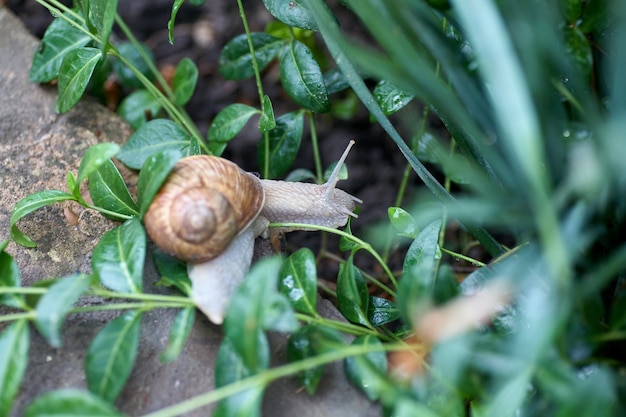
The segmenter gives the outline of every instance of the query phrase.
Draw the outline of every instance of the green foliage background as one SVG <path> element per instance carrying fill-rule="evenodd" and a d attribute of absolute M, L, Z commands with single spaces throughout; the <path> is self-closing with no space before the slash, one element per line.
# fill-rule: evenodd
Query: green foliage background
<path fill-rule="evenodd" d="M 141 280 L 147 240 L 140 220 L 173 165 L 180 157 L 201 153 L 220 154 L 253 115 L 259 116 L 259 165 L 265 178 L 286 175 L 302 140 L 303 122 L 308 119 L 315 150 L 315 113 L 332 112 L 333 94 L 350 87 L 407 159 L 405 182 L 398 186 L 398 207 L 389 207 L 390 222 L 401 239 L 411 239 L 399 278 L 393 275 L 378 248 L 389 247 L 388 237 L 375 235 L 368 242 L 346 231 L 307 226 L 339 235 L 343 252 L 335 296 L 346 322 L 321 318 L 315 309 L 318 287 L 314 253 L 304 248 L 283 260 L 271 259 L 256 265 L 233 299 L 224 324 L 225 337 L 216 362 L 216 390 L 192 400 L 191 408 L 218 401 L 217 416 L 258 415 L 265 386 L 277 378 L 296 374 L 308 392 L 315 393 L 324 363 L 343 359 L 348 377 L 369 398 L 380 402 L 385 416 L 507 416 L 548 415 L 607 416 L 624 414 L 626 311 L 626 247 L 625 243 L 626 177 L 623 166 L 626 144 L 626 2 L 605 0 L 499 1 L 346 0 L 342 2 L 369 36 L 367 42 L 344 29 L 330 7 L 320 0 L 263 1 L 270 12 L 285 25 L 265 33 L 250 33 L 241 7 L 245 32 L 225 46 L 220 61 L 221 76 L 235 80 L 256 77 L 259 106 L 231 104 L 216 117 L 205 140 L 183 110 L 198 77 L 193 62 L 181 61 L 173 89 L 160 80 L 149 53 L 135 40 L 115 13 L 117 2 L 82 0 L 70 11 L 54 1 L 40 2 L 65 18 L 55 19 L 33 61 L 31 80 L 41 82 L 59 79 L 58 111 L 69 111 L 107 63 L 128 85 L 139 89 L 123 113 L 137 130 L 122 148 L 104 143 L 87 151 L 76 176 L 68 174 L 66 191 L 48 190 L 29 196 L 16 205 L 11 220 L 11 238 L 25 246 L 36 245 L 18 229 L 18 222 L 34 210 L 57 201 L 73 200 L 125 223 L 103 236 L 94 253 L 93 275 L 75 275 L 50 282 L 48 287 L 22 289 L 16 264 L 6 252 L 0 252 L 0 302 L 21 312 L 1 318 L 11 323 L 0 336 L 0 415 L 9 410 L 21 382 L 28 355 L 27 323 L 32 322 L 52 346 L 59 346 L 63 318 L 84 293 L 180 308 L 163 361 L 176 359 L 194 321 L 193 306 L 187 297 L 144 295 Z M 128 375 L 105 373 L 104 369 L 132 369 L 141 316 L 146 307 L 139 304 L 104 328 L 89 349 L 86 370 L 89 392 L 62 389 L 35 399 L 25 415 L 120 415 L 112 406 Z M 272 61 L 279 61 L 281 86 L 301 109 L 276 117 L 261 81 L 261 71 Z M 444 229 L 453 221 L 493 257 L 488 265 L 448 249 Z M 156 252 L 156 262 L 165 283 L 188 295 L 189 285 L 184 264 Z M 289 365 L 270 369 L 266 331 L 289 332 Z M 462 315 L 454 308 L 484 289 L 507 288 L 508 302 L 476 305 Z M 140 171 L 137 202 L 131 197 L 111 160 L 112 156 Z M 424 184 L 424 195 L 414 207 L 402 203 L 409 171 L 415 172 Z M 420 368 L 399 378 L 384 352 L 406 352 Z M 364 250 L 373 256 L 385 273 L 375 278 L 355 265 L 354 253 Z M 317 31 L 336 65 L 320 62 L 310 48 L 310 30 Z M 424 340 L 423 319 L 440 312 L 442 337 Z M 473 262 L 475 271 L 459 284 L 450 271 L 455 258 Z M 114 22 L 128 34 L 129 42 L 115 46 L 108 39 Z M 426 117 L 437 116 L 446 128 L 445 134 L 427 131 Z M 316 172 L 296 173 L 321 183 L 324 174 L 316 153 Z M 78 190 L 82 181 L 88 180 L 94 204 L 84 201 Z M 160 117 L 150 121 L 130 110 L 139 104 Z M 412 120 L 408 137 L 401 137 L 397 120 Z M 369 296 L 368 285 L 384 290 L 388 298 Z M 484 308 L 497 310 L 491 322 L 477 312 Z M 417 100 L 426 105 L 423 113 L 408 104 Z M 171 32 L 181 0 L 173 3 Z M 470 317 L 466 327 L 445 333 Z M 158 416 L 174 415 L 174 409 L 163 409 Z"/>

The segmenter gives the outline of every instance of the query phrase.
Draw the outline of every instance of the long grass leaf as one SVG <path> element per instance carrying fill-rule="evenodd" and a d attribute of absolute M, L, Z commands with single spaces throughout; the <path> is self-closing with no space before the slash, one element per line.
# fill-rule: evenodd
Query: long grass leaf
<path fill-rule="evenodd" d="M 428 170 L 415 156 L 376 102 L 363 80 L 342 49 L 340 42 L 342 38 L 335 20 L 323 3 L 319 0 L 303 0 L 314 17 L 319 27 L 320 31 L 333 58 L 348 80 L 351 86 L 366 107 L 378 121 L 385 131 L 389 134 L 413 169 L 435 196 L 444 202 L 450 202 L 455 200 L 450 193 L 438 182 Z M 502 247 L 483 227 L 466 225 L 470 231 L 485 247 L 488 252 L 496 256 L 505 252 Z"/>

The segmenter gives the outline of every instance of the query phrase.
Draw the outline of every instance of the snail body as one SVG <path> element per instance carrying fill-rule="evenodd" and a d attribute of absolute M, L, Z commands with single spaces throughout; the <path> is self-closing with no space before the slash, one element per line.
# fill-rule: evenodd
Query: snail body
<path fill-rule="evenodd" d="M 264 237 L 294 230 L 298 228 L 274 228 L 269 233 L 266 226 L 270 223 L 303 223 L 336 228 L 346 224 L 360 200 L 335 187 L 339 171 L 353 142 L 351 142 L 326 184 L 321 185 L 283 181 L 261 180 L 254 175 L 243 170 L 231 161 L 218 157 L 205 155 L 191 156 L 179 160 L 155 197 L 144 217 L 144 221 L 148 234 L 155 244 L 167 253 L 187 262 L 189 276 L 192 282 L 191 298 L 212 322 L 221 324 L 231 296 L 248 271 L 252 258 L 255 238 L 260 235 Z"/>

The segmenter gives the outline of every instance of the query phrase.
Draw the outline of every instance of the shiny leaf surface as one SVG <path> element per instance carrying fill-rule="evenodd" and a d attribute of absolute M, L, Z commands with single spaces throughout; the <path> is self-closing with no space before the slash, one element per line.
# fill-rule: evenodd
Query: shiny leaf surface
<path fill-rule="evenodd" d="M 309 248 L 303 248 L 290 255 L 283 263 L 279 272 L 279 279 L 278 288 L 289 300 L 296 311 L 306 314 L 312 315 L 316 315 L 317 285 L 317 274 L 314 254 Z"/>
<path fill-rule="evenodd" d="M 59 71 L 58 84 L 59 93 L 56 103 L 56 109 L 59 113 L 63 113 L 69 110 L 79 101 L 87 87 L 96 66 L 102 57 L 102 51 L 95 48 L 85 47 L 70 51 L 64 58 Z"/>
<path fill-rule="evenodd" d="M 73 305 L 88 287 L 90 283 L 90 277 L 83 274 L 76 274 L 57 280 L 40 299 L 36 307 L 36 314 L 35 325 L 39 331 L 50 345 L 56 348 L 61 347 L 61 328 L 67 315 L 71 309 Z"/>
<path fill-rule="evenodd" d="M 123 314 L 104 326 L 93 340 L 88 349 L 85 364 L 86 381 L 90 391 L 111 403 L 116 400 L 133 368 L 138 348 L 140 332 L 140 322 L 142 314 L 140 310 L 132 310 Z"/>
<path fill-rule="evenodd" d="M 94 249 L 92 257 L 92 268 L 94 273 L 99 279 L 101 284 L 115 291 L 130 293 L 138 293 L 142 291 L 143 270 L 146 250 L 146 233 L 138 218 L 133 218 L 122 225 L 104 234 Z"/>
<path fill-rule="evenodd" d="M 301 106 L 311 111 L 318 113 L 327 112 L 330 108 L 330 104 L 323 75 L 320 68 L 311 51 L 306 45 L 298 41 L 293 41 L 285 47 L 280 58 L 280 78 L 284 89 L 295 102 Z"/>

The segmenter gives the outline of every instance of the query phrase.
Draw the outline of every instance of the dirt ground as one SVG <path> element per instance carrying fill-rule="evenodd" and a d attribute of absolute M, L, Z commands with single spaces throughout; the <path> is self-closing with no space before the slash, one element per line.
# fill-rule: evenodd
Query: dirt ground
<path fill-rule="evenodd" d="M 184 57 L 190 57 L 199 68 L 199 80 L 196 92 L 187 106 L 188 112 L 204 135 L 211 121 L 220 110 L 231 103 L 240 102 L 255 105 L 259 102 L 256 87 L 253 81 L 236 82 L 224 80 L 218 73 L 218 56 L 223 45 L 235 36 L 244 32 L 236 1 L 212 0 L 199 7 L 184 4 L 178 13 L 174 46 L 168 42 L 167 24 L 171 11 L 172 0 L 119 2 L 119 13 L 131 28 L 134 34 L 152 50 L 160 69 L 176 64 Z M 368 113 L 361 107 L 357 114 L 349 120 L 338 120 L 319 114 L 316 119 L 323 165 L 327 165 L 338 158 L 350 138 L 358 141 L 348 159 L 349 179 L 340 183 L 340 187 L 363 200 L 360 216 L 353 224 L 352 230 L 360 235 L 387 217 L 387 208 L 393 205 L 406 163 L 391 140 L 377 124 L 371 122 Z M 256 152 L 259 134 L 252 121 L 242 133 L 230 143 L 224 155 L 249 171 L 257 171 Z M 25 24 L 35 36 L 41 37 L 52 19 L 50 13 L 42 6 L 31 0 L 5 0 L 6 4 Z M 264 89 L 272 99 L 276 115 L 280 115 L 298 108 L 283 91 L 278 80 L 277 67 L 271 67 L 263 72 Z M 251 30 L 260 32 L 272 18 L 260 0 L 243 2 Z M 288 236 L 288 249 L 309 246 L 315 251 L 320 246 L 320 233 L 295 232 Z M 312 146 L 306 129 L 299 154 L 293 168 L 314 168 Z M 329 260 L 326 265 L 320 265 L 321 278 L 336 276 L 336 262 Z M 373 274 L 377 266 L 366 255 L 357 263 Z M 393 269 L 400 269 L 402 256 L 398 253 L 391 265 Z M 329 249 L 335 252 L 337 245 L 336 239 L 329 238 Z M 413 176 L 409 192 L 419 185 L 418 180 Z M 114 30 L 114 36 L 121 40 L 121 33 Z M 337 12 L 347 14 L 338 5 Z"/>

